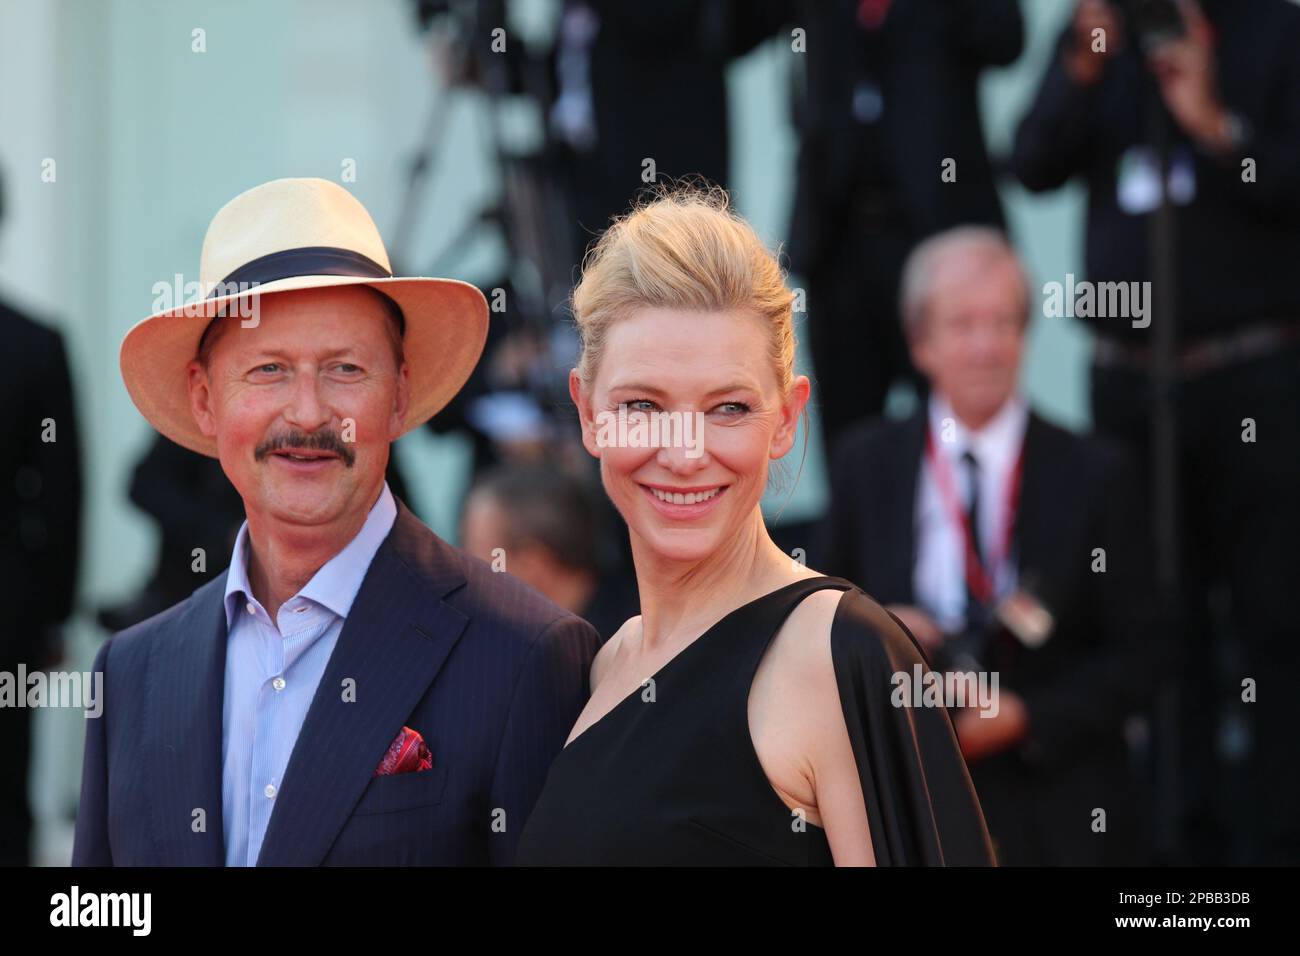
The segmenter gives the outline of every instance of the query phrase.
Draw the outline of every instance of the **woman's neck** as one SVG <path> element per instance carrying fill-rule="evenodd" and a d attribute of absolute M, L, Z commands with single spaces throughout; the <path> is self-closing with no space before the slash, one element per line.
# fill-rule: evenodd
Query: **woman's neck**
<path fill-rule="evenodd" d="M 814 575 L 775 545 L 763 522 L 760 510 L 756 508 L 752 520 L 721 549 L 699 562 L 665 560 L 651 553 L 643 540 L 632 534 L 631 541 L 640 599 L 642 630 L 641 651 L 645 652 L 695 636 L 739 606 L 795 580 Z"/>

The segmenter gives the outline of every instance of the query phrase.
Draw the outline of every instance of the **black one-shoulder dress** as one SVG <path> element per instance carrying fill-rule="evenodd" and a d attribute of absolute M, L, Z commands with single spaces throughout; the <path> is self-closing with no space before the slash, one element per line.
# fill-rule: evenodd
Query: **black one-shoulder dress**
<path fill-rule="evenodd" d="M 522 834 L 515 859 L 518 865 L 830 865 L 834 862 L 824 830 L 787 806 L 769 782 L 754 749 L 748 723 L 748 695 L 763 654 L 794 607 L 811 592 L 830 587 L 844 591 L 832 624 L 832 654 L 842 708 L 857 763 L 877 865 L 993 865 L 994 858 L 984 819 L 947 712 L 941 707 L 893 706 L 894 673 L 914 674 L 914 664 L 928 670 L 921 648 L 896 619 L 846 579 L 822 576 L 791 583 L 730 612 L 559 752 Z"/>

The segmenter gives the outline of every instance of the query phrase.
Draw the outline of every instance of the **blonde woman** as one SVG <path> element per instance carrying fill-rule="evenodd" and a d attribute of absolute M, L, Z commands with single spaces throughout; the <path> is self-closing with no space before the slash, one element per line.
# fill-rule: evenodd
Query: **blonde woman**
<path fill-rule="evenodd" d="M 821 865 L 992 864 L 985 822 L 944 708 L 894 705 L 897 673 L 911 681 L 927 668 L 909 632 L 852 583 L 805 568 L 772 543 L 760 507 L 771 463 L 790 452 L 810 388 L 806 375 L 795 376 L 792 297 L 777 262 L 718 190 L 681 189 L 661 194 L 615 222 L 590 251 L 571 301 L 583 348 L 569 381 L 588 451 L 599 460 L 604 488 L 628 525 L 642 609 L 603 646 L 590 671 L 591 696 L 553 766 L 520 840 L 520 864 Z M 663 427 L 650 446 L 625 423 L 669 420 L 675 412 L 679 430 Z"/>

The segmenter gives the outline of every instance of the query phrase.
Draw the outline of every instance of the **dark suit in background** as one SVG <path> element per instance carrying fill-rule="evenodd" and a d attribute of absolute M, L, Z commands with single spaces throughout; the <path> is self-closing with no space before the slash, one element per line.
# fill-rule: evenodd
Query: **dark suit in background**
<path fill-rule="evenodd" d="M 52 667 L 63 655 L 58 625 L 69 617 L 73 609 L 81 542 L 82 472 L 71 377 L 61 336 L 0 302 L 0 333 L 10 357 L 6 374 L 0 377 L 0 479 L 0 587 L 9 620 L 0 632 L 0 669 L 15 674 L 20 662 L 30 670 Z M 32 820 L 27 793 L 31 753 L 31 709 L 24 707 L 0 707 L 0 865 L 22 866 L 30 864 Z M 55 441 L 43 441 L 45 419 L 53 419 Z"/>
<path fill-rule="evenodd" d="M 633 198 L 648 185 L 642 178 L 643 160 L 653 159 L 659 180 L 699 175 L 718 185 L 727 184 L 730 158 L 726 72 L 731 59 L 747 52 L 766 35 L 766 21 L 753 15 L 744 0 L 660 0 L 652 5 L 615 0 L 570 0 L 564 8 L 586 8 L 594 17 L 596 28 L 590 43 L 561 47 L 557 68 L 557 87 L 568 103 L 586 100 L 590 125 L 581 136 L 576 126 L 562 133 L 579 233 L 575 262 L 589 241 L 608 226 L 610 217 L 626 212 Z M 574 76 L 585 76 L 586 87 L 575 85 Z"/>
<path fill-rule="evenodd" d="M 1149 564 L 1141 517 L 1134 507 L 1134 476 L 1121 454 L 1106 444 L 1069 433 L 1031 413 L 1026 427 L 1021 497 L 1014 534 L 1019 576 L 1055 616 L 1055 631 L 1043 646 L 1031 651 L 1008 638 L 999 644 L 1000 687 L 1024 698 L 1036 747 L 1017 747 L 972 763 L 969 768 L 1003 864 L 1125 864 L 1146 862 L 1145 834 L 1150 813 L 1144 789 L 1130 768 L 1123 724 L 1151 697 L 1156 668 L 1173 667 L 1161 653 L 1161 633 L 1150 607 Z M 845 432 L 831 466 L 832 504 L 810 564 L 854 581 L 882 604 L 914 604 L 913 571 L 916 562 L 915 503 L 925 444 L 925 411 L 907 420 L 863 423 Z M 1106 833 L 1091 830 L 1094 808 L 1106 810 Z M 1094 548 L 1105 548 L 1106 573 L 1093 572 Z"/>
<path fill-rule="evenodd" d="M 1091 374 L 1092 419 L 1098 430 L 1129 443 L 1141 468 L 1149 467 L 1153 455 L 1151 345 L 1154 323 L 1174 320 L 1178 342 L 1171 392 L 1179 422 L 1176 453 L 1182 492 L 1177 560 L 1182 574 L 1182 637 L 1186 667 L 1179 720 L 1186 782 L 1177 789 L 1186 806 L 1169 810 L 1182 819 L 1194 862 L 1291 864 L 1300 858 L 1300 779 L 1293 726 L 1300 671 L 1300 622 L 1291 592 L 1300 574 L 1300 293 L 1294 276 L 1300 256 L 1300 6 L 1281 0 L 1198 0 L 1214 30 L 1215 84 L 1225 107 L 1244 120 L 1243 139 L 1221 156 L 1197 146 L 1169 113 L 1131 36 L 1090 88 L 1072 81 L 1059 54 L 1051 56 L 1035 101 L 1018 128 L 1010 166 L 1026 187 L 1035 192 L 1056 189 L 1076 177 L 1087 187 L 1086 278 L 1094 282 L 1140 282 L 1154 279 L 1150 259 L 1151 213 L 1141 204 L 1120 202 L 1119 191 L 1150 139 L 1150 118 L 1157 115 L 1169 131 L 1172 159 L 1194 186 L 1191 197 L 1174 197 L 1176 288 L 1153 287 L 1153 327 L 1136 329 L 1124 317 L 1083 318 L 1097 337 Z M 1253 748 L 1223 748 L 1225 714 L 1254 727 Z M 1258 703 L 1242 704 L 1242 680 L 1249 677 L 1259 684 Z M 1254 770 L 1255 801 L 1240 793 L 1247 766 Z M 1257 428 L 1256 441 L 1242 441 L 1247 419 Z M 1249 157 L 1258 174 L 1247 181 L 1241 164 Z"/>
<path fill-rule="evenodd" d="M 850 0 L 816 0 L 795 6 L 795 25 L 806 29 L 807 53 L 796 58 L 804 67 L 804 84 L 792 110 L 800 141 L 789 251 L 791 270 L 806 280 L 817 400 L 829 446 L 843 426 L 880 412 L 892 381 L 911 370 L 898 323 L 897 286 L 903 263 L 915 242 L 956 224 L 1004 224 L 980 120 L 977 79 L 985 67 L 1011 64 L 1022 52 L 1023 28 L 1017 0 L 895 0 L 891 3 Z M 877 29 L 861 25 L 858 10 L 873 7 L 886 12 Z M 955 160 L 955 182 L 941 178 L 945 158 Z"/>

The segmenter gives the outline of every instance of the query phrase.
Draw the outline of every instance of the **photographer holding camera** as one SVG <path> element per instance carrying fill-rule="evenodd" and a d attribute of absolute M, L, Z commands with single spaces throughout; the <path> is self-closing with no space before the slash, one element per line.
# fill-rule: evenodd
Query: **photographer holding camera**
<path fill-rule="evenodd" d="M 1129 770 L 1124 722 L 1144 706 L 1160 656 L 1160 631 L 1150 612 L 1149 565 L 1131 470 L 1117 448 L 1060 429 L 1031 411 L 1016 388 L 1033 297 L 1019 261 L 1000 231 L 969 225 L 938 234 L 917 246 L 905 264 L 900 288 L 904 330 L 914 362 L 932 387 L 928 403 L 907 421 L 871 421 L 851 427 L 837 447 L 831 470 L 832 501 L 813 560 L 833 573 L 858 581 L 892 611 L 924 646 L 936 670 L 997 675 L 996 707 L 953 710 L 952 719 L 1002 865 L 1057 865 L 1146 863 L 1147 798 Z"/>
<path fill-rule="evenodd" d="M 1300 292 L 1294 273 L 1300 258 L 1300 6 L 1286 0 L 1080 0 L 1016 136 L 1010 167 L 1029 190 L 1054 190 L 1076 176 L 1087 186 L 1086 269 L 1091 282 L 1150 282 L 1153 307 L 1145 325 L 1111 317 L 1085 319 L 1096 336 L 1090 389 L 1095 427 L 1128 443 L 1140 464 L 1162 477 L 1142 484 L 1170 504 L 1165 549 L 1179 561 L 1183 708 L 1179 717 L 1185 773 L 1183 823 L 1194 862 L 1294 862 L 1300 852 L 1300 786 L 1289 712 L 1300 671 L 1300 630 L 1291 598 L 1300 570 Z M 1241 787 L 1225 729 L 1253 722 L 1256 805 L 1250 806 L 1230 788 Z M 1159 375 L 1154 342 L 1171 328 L 1174 339 L 1168 374 Z M 1253 820 L 1258 826 L 1253 850 L 1244 831 Z M 1235 663 L 1229 633 L 1242 645 Z"/>

